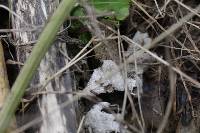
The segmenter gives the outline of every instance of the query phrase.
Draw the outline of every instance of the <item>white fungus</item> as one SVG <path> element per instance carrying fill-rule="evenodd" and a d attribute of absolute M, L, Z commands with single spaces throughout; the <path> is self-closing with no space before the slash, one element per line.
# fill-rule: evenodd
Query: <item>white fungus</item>
<path fill-rule="evenodd" d="M 122 91 L 126 90 L 125 89 L 125 83 L 127 84 L 127 88 L 132 92 L 134 92 L 134 88 L 138 87 L 138 89 L 142 89 L 142 75 L 147 66 L 145 63 L 150 63 L 155 61 L 156 60 L 147 53 L 143 53 L 140 57 L 136 57 L 137 65 L 137 70 L 136 72 L 135 66 L 135 62 L 134 62 L 127 64 L 128 77 L 126 78 L 123 76 L 119 68 L 115 62 L 111 60 L 103 60 L 103 62 L 102 66 L 94 70 L 94 71 L 86 87 L 88 91 L 93 92 L 98 95 L 98 94 L 110 92 L 111 87 L 112 89 L 111 90 Z M 107 102 L 100 102 L 93 106 L 93 108 L 87 113 L 84 126 L 89 128 L 87 129 L 92 129 L 92 132 L 96 133 L 100 133 L 119 132 L 128 132 L 119 126 L 121 125 L 115 120 L 115 119 L 114 115 L 101 111 L 105 108 L 108 108 L 111 104 Z M 138 31 L 137 31 L 133 39 L 134 42 L 139 44 L 142 46 L 146 45 L 151 43 L 152 39 L 149 37 L 148 33 L 142 33 Z M 138 47 L 134 45 L 130 45 L 127 50 L 124 56 L 128 56 L 133 55 L 134 51 L 138 51 L 140 49 Z M 142 90 L 140 90 L 140 93 L 142 93 Z"/>
<path fill-rule="evenodd" d="M 149 37 L 148 33 L 143 33 L 139 31 L 137 31 L 134 36 L 132 40 L 136 43 L 141 45 L 142 46 L 150 44 L 152 41 L 153 40 Z M 135 48 L 135 51 L 138 51 L 140 49 L 136 46 L 131 44 L 132 45 L 129 45 L 128 49 L 125 55 L 128 56 L 132 54 L 133 54 Z"/>
<path fill-rule="evenodd" d="M 110 86 L 114 89 L 112 90 L 120 91 L 124 91 L 125 83 L 125 81 L 121 73 L 119 68 L 116 64 L 116 63 L 111 60 L 103 60 L 103 65 L 100 67 L 94 70 L 94 71 L 90 79 L 86 88 L 90 91 L 94 92 L 97 94 L 105 93 L 107 92 L 106 89 L 107 86 Z M 127 78 L 126 81 L 127 81 L 127 85 L 129 90 L 132 91 L 135 86 L 136 88 L 136 83 L 135 79 L 129 78 Z"/>
<path fill-rule="evenodd" d="M 107 108 L 109 107 L 110 103 L 106 102 L 101 102 L 93 106 L 93 108 L 86 114 L 85 121 L 84 123 L 85 127 L 91 128 L 94 133 L 108 133 L 113 131 L 118 132 L 120 131 L 120 125 L 116 120 L 115 122 L 115 118 L 113 114 L 105 113 L 107 112 L 102 111 L 102 109 Z"/>

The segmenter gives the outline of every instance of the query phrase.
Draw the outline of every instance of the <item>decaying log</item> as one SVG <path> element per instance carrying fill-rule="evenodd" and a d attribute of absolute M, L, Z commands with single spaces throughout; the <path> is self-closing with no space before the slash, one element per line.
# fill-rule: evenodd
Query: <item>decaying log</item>
<path fill-rule="evenodd" d="M 13 32 L 14 41 L 17 47 L 17 57 L 19 62 L 24 63 L 28 57 L 34 44 L 29 43 L 37 40 L 42 28 L 48 20 L 51 15 L 59 3 L 59 0 L 25 0 L 21 1 L 17 0 L 12 0 L 12 10 L 17 13 L 19 17 L 12 15 L 12 28 L 19 29 L 20 32 Z M 35 132 L 47 133 L 72 133 L 76 132 L 76 117 L 75 108 L 73 104 L 67 106 L 67 107 L 59 109 L 55 111 L 55 108 L 59 108 L 60 104 L 70 99 L 70 94 L 58 94 L 46 93 L 37 98 L 37 106 L 29 107 L 29 110 L 35 110 L 33 111 L 26 111 L 30 113 L 25 113 L 24 118 L 19 117 L 21 126 L 22 125 L 30 121 L 39 116 L 43 118 L 42 123 L 37 123 L 37 126 L 35 126 Z M 35 85 L 44 83 L 43 82 L 55 73 L 67 63 L 69 63 L 65 56 L 67 55 L 66 45 L 55 41 L 55 44 L 50 48 L 45 57 L 42 61 L 36 75 L 31 83 L 29 92 L 37 92 L 41 90 L 35 88 Z M 71 78 L 69 72 L 67 72 L 61 76 L 54 79 L 47 85 L 43 91 L 51 92 L 54 91 L 62 91 L 68 92 L 72 91 Z M 24 29 L 29 31 L 23 31 Z M 51 115 L 45 115 L 49 113 Z"/>
<path fill-rule="evenodd" d="M 9 92 L 10 92 L 9 87 L 9 85 L 7 73 L 6 66 L 4 58 L 4 54 L 3 47 L 1 41 L 0 39 L 0 111 L 5 101 L 6 97 L 7 97 Z M 6 131 L 6 133 L 8 133 L 16 129 L 16 125 L 15 118 L 14 118 L 10 126 Z"/>

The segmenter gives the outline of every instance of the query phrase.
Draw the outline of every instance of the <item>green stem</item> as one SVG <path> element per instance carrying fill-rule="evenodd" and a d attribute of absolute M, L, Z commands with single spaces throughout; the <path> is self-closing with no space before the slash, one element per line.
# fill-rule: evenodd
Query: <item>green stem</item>
<path fill-rule="evenodd" d="M 13 117 L 17 107 L 24 93 L 36 71 L 42 59 L 45 55 L 45 54 L 53 42 L 58 31 L 65 19 L 69 14 L 71 10 L 75 3 L 75 0 L 62 0 L 57 9 L 52 16 L 49 22 L 41 34 L 36 45 L 33 50 L 30 56 L 27 60 L 25 64 L 15 82 L 12 88 L 11 94 L 8 96 L 2 109 L 0 113 L 0 133 L 4 133 L 5 130 L 8 126 L 10 122 Z"/>

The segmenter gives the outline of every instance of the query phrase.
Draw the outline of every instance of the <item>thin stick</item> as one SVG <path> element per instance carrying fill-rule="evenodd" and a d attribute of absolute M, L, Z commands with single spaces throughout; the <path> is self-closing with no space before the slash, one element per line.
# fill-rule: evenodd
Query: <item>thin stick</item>
<path fill-rule="evenodd" d="M 60 106 L 53 109 L 52 110 L 52 111 L 48 113 L 43 117 L 48 117 L 48 115 L 52 115 L 57 111 L 61 109 L 74 102 L 75 101 L 76 101 L 80 98 L 87 95 L 87 91 L 86 94 L 83 90 L 83 92 L 77 93 L 77 95 L 73 96 L 74 97 L 65 102 L 60 104 Z M 20 133 L 33 126 L 34 125 L 43 121 L 43 118 L 42 117 L 38 117 L 36 118 L 30 122 L 27 123 L 21 127 L 16 130 L 10 133 Z"/>
<path fill-rule="evenodd" d="M 194 16 L 195 14 L 193 12 L 188 14 L 181 19 L 175 24 L 174 24 L 167 30 L 166 30 L 153 40 L 151 44 L 146 45 L 143 47 L 138 44 L 134 42 L 129 38 L 125 36 L 121 36 L 124 40 L 128 42 L 138 46 L 141 50 L 135 53 L 135 56 L 134 55 L 130 55 L 128 59 L 127 58 L 127 63 L 130 63 L 134 61 L 136 56 L 140 56 L 145 52 L 149 53 L 151 55 L 159 61 L 166 65 L 166 66 L 170 66 L 170 64 L 161 58 L 149 51 L 148 49 L 150 49 L 156 46 L 158 42 L 162 41 L 164 39 L 169 36 L 179 28 L 186 22 Z M 196 87 L 200 88 L 200 83 L 184 73 L 180 70 L 174 67 L 172 67 L 173 70 L 187 79 L 195 85 L 196 85 Z M 116 34 L 118 33 L 110 27 L 109 26 L 105 26 L 111 31 L 112 31 Z M 197 12 L 200 10 L 200 5 L 198 5 L 195 9 L 194 11 Z M 132 0 L 133 2 L 137 4 L 136 2 Z M 122 65 L 119 67 L 122 68 Z M 108 75 L 112 75 L 111 73 Z M 102 25 L 104 26 L 103 23 Z"/>
<path fill-rule="evenodd" d="M 170 28 L 163 32 L 157 37 L 153 40 L 151 44 L 148 44 L 143 47 L 146 49 L 150 49 L 156 46 L 158 42 L 159 42 L 167 37 L 171 34 L 175 32 L 178 29 L 186 22 L 190 19 L 195 15 L 197 14 L 200 9 L 200 5 L 199 5 L 195 8 L 196 9 L 182 18 L 176 23 L 171 26 Z M 134 55 L 131 55 L 127 60 L 127 62 L 132 62 L 134 59 L 135 58 Z M 136 55 L 139 56 L 143 53 L 143 50 L 141 50 L 137 52 Z M 140 5 L 139 5 L 133 0 L 132 0 L 134 3 L 142 9 L 144 8 L 140 7 Z M 149 16 L 150 18 L 152 17 L 150 16 Z"/>
<path fill-rule="evenodd" d="M 156 0 L 154 0 L 154 2 L 156 6 L 156 7 L 158 10 L 159 14 L 163 17 L 164 17 L 160 9 Z"/>
<path fill-rule="evenodd" d="M 175 94 L 176 78 L 177 77 L 173 71 L 171 67 L 172 66 L 168 67 L 169 72 L 170 88 L 170 94 L 169 99 L 166 109 L 165 113 L 166 112 L 161 123 L 158 128 L 157 132 L 155 133 L 162 133 L 167 124 L 169 116 L 170 116 L 171 111 L 173 104 Z M 169 50 L 167 53 L 168 57 L 169 55 Z"/>
<path fill-rule="evenodd" d="M 87 19 L 91 18 L 93 16 L 87 15 L 85 16 L 70 16 L 69 18 L 70 20 L 74 20 Z M 116 14 L 113 12 L 107 12 L 109 13 L 97 14 L 95 16 L 96 18 L 109 16 L 113 16 Z"/>
<path fill-rule="evenodd" d="M 179 74 L 195 85 L 196 85 L 196 87 L 200 88 L 200 83 L 196 80 L 192 78 L 177 68 L 176 68 L 172 66 L 166 61 L 156 55 L 144 47 L 143 47 L 140 45 L 136 43 L 132 40 L 129 38 L 125 36 L 122 36 L 123 39 L 127 42 L 133 44 L 137 46 L 142 50 L 139 51 L 144 50 L 142 51 L 146 52 L 152 56 L 157 60 L 164 64 L 165 65 L 172 68 L 172 70 Z"/>
<path fill-rule="evenodd" d="M 77 133 L 80 133 L 82 128 L 85 117 L 86 116 L 83 116 L 80 123 L 78 128 Z"/>
<path fill-rule="evenodd" d="M 2 8 L 8 11 L 8 12 L 16 17 L 23 22 L 28 26 L 33 27 L 35 28 L 36 26 L 29 24 L 20 16 L 16 13 L 4 5 L 0 4 L 0 8 Z"/>
<path fill-rule="evenodd" d="M 174 0 L 175 2 L 179 4 L 183 7 L 190 11 L 192 13 L 198 16 L 199 18 L 200 16 L 200 14 L 198 14 L 198 11 L 194 11 L 197 9 L 194 10 L 187 6 L 181 2 L 177 0 Z"/>
<path fill-rule="evenodd" d="M 78 54 L 77 56 L 78 58 L 73 58 L 67 65 L 62 68 L 57 72 L 49 78 L 47 79 L 43 85 L 44 88 L 51 80 L 52 80 L 56 77 L 60 75 L 69 68 L 73 65 L 79 61 L 93 50 L 101 45 L 102 45 L 102 43 L 98 43 L 96 46 L 91 49 L 81 56 L 80 55 L 80 58 Z"/>
<path fill-rule="evenodd" d="M 196 87 L 200 88 L 200 83 L 196 80 L 192 78 L 177 68 L 176 68 L 172 66 L 166 61 L 156 55 L 144 47 L 143 47 L 140 45 L 136 43 L 132 40 L 129 38 L 125 36 L 122 36 L 123 39 L 127 42 L 131 44 L 133 44 L 137 46 L 142 50 L 139 50 L 145 52 L 149 54 L 157 60 L 165 65 L 169 67 L 171 67 L 171 69 L 182 76 L 195 85 L 196 85 Z"/>
<path fill-rule="evenodd" d="M 124 54 L 123 55 L 123 62 L 124 60 L 123 65 L 124 63 L 123 67 L 123 71 L 124 83 L 125 83 L 124 88 L 125 89 L 124 92 L 125 90 L 124 95 L 122 109 L 122 113 L 121 113 L 123 120 L 124 118 L 126 109 L 127 99 L 127 94 L 128 96 L 127 92 L 128 93 L 127 78 L 127 65 L 126 60 Z M 124 50 L 124 48 L 122 47 L 123 52 Z"/>
<path fill-rule="evenodd" d="M 140 80 L 137 73 L 138 72 L 137 63 L 137 56 L 134 62 L 134 64 L 136 72 L 136 80 L 137 92 L 138 103 L 140 116 L 141 116 L 142 124 L 143 128 L 142 129 L 143 133 L 146 131 L 144 131 L 145 127 L 145 124 L 144 117 L 142 109 L 141 101 L 141 97 L 140 93 L 142 90 L 142 88 L 140 83 L 141 82 L 137 83 L 138 81 L 139 79 Z M 134 47 L 134 55 L 136 53 L 136 49 L 135 48 L 137 47 Z M 137 77 L 138 79 L 137 81 Z"/>

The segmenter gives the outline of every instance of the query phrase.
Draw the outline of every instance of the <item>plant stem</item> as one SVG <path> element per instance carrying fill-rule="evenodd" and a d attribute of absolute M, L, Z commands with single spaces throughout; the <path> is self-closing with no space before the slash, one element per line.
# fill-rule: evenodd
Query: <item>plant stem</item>
<path fill-rule="evenodd" d="M 66 16 L 69 16 L 69 14 L 76 1 L 74 0 L 62 0 L 57 9 L 52 16 L 50 20 L 41 34 L 36 45 L 33 50 L 30 56 L 27 60 L 25 64 L 17 78 L 12 88 L 11 94 L 8 96 L 2 109 L 0 113 L 0 133 L 4 133 L 5 130 L 8 126 L 10 122 L 13 117 L 17 107 L 24 93 L 36 71 L 42 59 L 45 55 L 45 54 L 53 42 L 58 31 L 60 27 L 66 18 Z"/>

